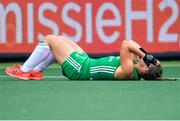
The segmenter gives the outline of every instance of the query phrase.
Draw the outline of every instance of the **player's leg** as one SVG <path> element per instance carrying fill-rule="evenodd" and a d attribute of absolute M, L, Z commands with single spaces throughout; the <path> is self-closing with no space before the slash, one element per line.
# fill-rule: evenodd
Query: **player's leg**
<path fill-rule="evenodd" d="M 76 51 L 75 47 L 74 49 L 72 45 L 67 42 L 67 40 L 63 39 L 60 37 L 59 37 L 52 35 L 48 35 L 47 37 L 46 35 L 45 41 L 50 47 L 53 54 L 57 62 L 61 64 L 67 59 L 72 52 Z"/>
<path fill-rule="evenodd" d="M 30 65 L 33 69 L 32 68 L 30 72 L 31 74 L 29 79 L 35 80 L 39 80 L 43 79 L 43 71 L 47 69 L 49 66 L 55 62 L 55 59 L 51 51 L 49 51 L 49 54 L 46 59 L 42 60 L 42 62 L 40 62 L 40 64 L 33 65 L 33 61 L 31 65 L 31 63 L 27 63 L 23 64 L 22 68 L 26 70 L 27 70 L 31 69 L 29 67 Z"/>
<path fill-rule="evenodd" d="M 81 53 L 85 51 L 78 45 L 73 41 L 67 38 L 62 36 L 58 36 L 59 39 L 62 39 L 65 40 L 68 44 L 72 45 L 70 46 L 72 47 L 77 51 Z"/>
<path fill-rule="evenodd" d="M 34 80 L 39 80 L 43 79 L 43 71 L 47 69 L 49 66 L 55 62 L 55 59 L 51 51 L 49 55 L 49 56 L 38 65 L 31 71 L 31 79 Z"/>
<path fill-rule="evenodd" d="M 55 59 L 53 54 L 52 53 L 51 51 L 49 55 L 44 61 L 43 61 L 32 70 L 35 71 L 43 71 L 47 69 L 51 64 L 55 63 Z"/>
<path fill-rule="evenodd" d="M 22 67 L 20 66 L 16 66 L 9 68 L 6 69 L 6 73 L 11 76 L 22 79 L 27 80 L 31 79 L 35 79 L 37 80 L 42 79 L 43 75 L 44 74 L 40 71 L 38 72 L 40 73 L 34 72 L 36 73 L 30 73 L 35 71 L 31 71 L 33 70 L 40 70 L 46 69 L 49 65 L 53 63 L 54 61 L 55 60 L 49 47 L 50 44 L 54 52 L 53 52 L 56 56 L 54 57 L 58 58 L 58 62 L 61 63 L 74 51 L 77 50 L 73 48 L 71 44 L 70 44 L 65 40 L 61 38 L 56 38 L 58 37 L 53 35 L 49 35 L 45 37 L 45 42 L 40 42 L 35 49 L 31 55 L 28 59 L 23 65 Z"/>
<path fill-rule="evenodd" d="M 51 64 L 55 62 L 55 59 L 51 51 L 50 52 L 50 53 L 48 57 L 33 69 L 35 71 L 42 71 L 48 68 Z M 81 53 L 82 52 L 84 52 L 81 47 L 79 47 L 76 43 L 69 39 L 62 36 L 61 36 L 50 35 L 52 39 L 52 36 L 54 36 L 53 37 L 56 41 L 57 38 L 56 37 L 60 38 L 59 39 L 63 39 L 65 41 L 72 47 L 77 51 Z M 24 63 L 23 67 L 25 70 L 29 70 L 28 65 L 27 67 Z"/>
<path fill-rule="evenodd" d="M 39 42 L 35 49 L 34 50 L 31 55 L 28 59 L 23 65 L 22 68 L 20 65 L 16 65 L 12 67 L 6 69 L 6 73 L 11 76 L 14 77 L 21 79 L 28 80 L 33 78 L 31 78 L 32 73 L 31 75 L 32 70 L 49 56 L 51 52 L 48 44 L 44 42 Z M 40 73 L 36 73 L 35 72 L 34 77 L 38 76 L 39 79 L 42 79 L 43 75 L 42 72 L 38 72 Z"/>
<path fill-rule="evenodd" d="M 41 42 L 40 41 L 34 50 L 31 55 L 26 61 L 21 68 L 22 71 L 24 72 L 28 72 L 32 70 L 43 61 L 49 56 L 51 52 L 48 44 L 42 41 Z"/>
<path fill-rule="evenodd" d="M 46 59 L 33 69 L 35 71 L 42 71 L 48 68 L 51 64 L 55 62 L 55 59 L 51 51 L 50 54 L 47 58 L 48 59 Z M 81 47 L 79 47 L 76 43 L 69 39 L 62 36 L 56 36 L 60 39 L 61 39 L 65 40 L 68 44 L 72 45 L 70 46 L 72 47 L 77 51 L 81 53 L 84 52 Z M 51 35 L 54 36 L 55 38 L 55 35 Z"/>
<path fill-rule="evenodd" d="M 53 56 L 52 52 L 50 52 L 49 56 L 43 61 L 33 69 L 33 72 L 35 72 L 31 74 L 31 76 L 32 74 L 31 78 L 37 80 L 39 80 L 41 76 L 38 76 L 38 72 L 41 72 L 41 74 L 43 70 L 47 69 L 50 65 L 54 63 L 55 61 L 54 54 Z M 71 40 L 69 40 L 69 39 L 62 36 L 56 36 L 60 39 L 63 39 L 65 41 L 73 48 L 80 53 L 84 52 L 76 43 Z M 56 39 L 55 35 L 51 35 L 55 38 Z M 32 75 L 33 74 L 34 74 L 36 75 Z"/>

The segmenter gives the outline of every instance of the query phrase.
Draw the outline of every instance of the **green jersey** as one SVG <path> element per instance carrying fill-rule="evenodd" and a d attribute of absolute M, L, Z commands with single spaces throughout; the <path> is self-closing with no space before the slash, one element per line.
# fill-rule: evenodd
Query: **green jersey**
<path fill-rule="evenodd" d="M 62 68 L 62 70 L 65 76 L 72 80 L 117 80 L 114 76 L 114 74 L 116 70 L 121 64 L 120 60 L 120 56 L 110 56 L 97 59 L 88 58 L 90 57 L 85 53 L 79 53 L 76 51 L 74 51 L 64 62 L 61 66 Z M 134 67 L 134 79 L 139 79 L 138 74 L 136 69 Z"/>

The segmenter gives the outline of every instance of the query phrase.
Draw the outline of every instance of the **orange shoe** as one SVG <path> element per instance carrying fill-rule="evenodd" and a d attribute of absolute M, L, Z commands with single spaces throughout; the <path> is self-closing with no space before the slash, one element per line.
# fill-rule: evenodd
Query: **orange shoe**
<path fill-rule="evenodd" d="M 42 80 L 43 78 L 43 72 L 41 71 L 33 71 L 29 72 L 31 73 L 30 79 L 33 80 Z"/>
<path fill-rule="evenodd" d="M 10 67 L 6 69 L 6 73 L 10 76 L 12 76 L 12 77 L 24 80 L 42 80 L 43 78 L 43 72 L 41 71 L 36 71 L 22 72 L 20 68 L 23 66 L 19 65 L 15 65 L 12 67 Z"/>
<path fill-rule="evenodd" d="M 21 71 L 20 67 L 21 69 L 21 65 L 15 65 L 12 67 L 10 67 L 6 69 L 6 74 L 7 74 L 12 77 L 24 80 L 29 80 L 30 78 L 30 74 L 31 76 L 30 72 L 25 72 L 25 73 Z"/>

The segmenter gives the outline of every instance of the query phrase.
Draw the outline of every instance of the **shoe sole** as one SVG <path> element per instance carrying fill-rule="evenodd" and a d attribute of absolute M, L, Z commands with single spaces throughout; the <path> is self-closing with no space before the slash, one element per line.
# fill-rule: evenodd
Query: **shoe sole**
<path fill-rule="evenodd" d="M 5 70 L 6 74 L 12 77 L 17 78 L 23 80 L 31 80 L 29 78 L 25 77 L 17 76 L 10 73 L 6 70 L 6 72 Z"/>
<path fill-rule="evenodd" d="M 42 77 L 30 77 L 30 80 L 42 80 L 44 78 Z"/>
<path fill-rule="evenodd" d="M 6 72 L 5 70 L 6 74 L 14 78 L 17 78 L 23 80 L 42 80 L 44 78 L 42 77 L 28 77 L 30 78 L 27 77 L 17 76 L 10 73 L 6 70 Z"/>

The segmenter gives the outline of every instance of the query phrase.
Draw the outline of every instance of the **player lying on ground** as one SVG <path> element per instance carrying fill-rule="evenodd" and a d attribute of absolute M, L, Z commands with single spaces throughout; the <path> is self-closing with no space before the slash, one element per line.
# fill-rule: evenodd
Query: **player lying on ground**
<path fill-rule="evenodd" d="M 140 47 L 140 45 L 135 42 L 131 40 L 123 41 L 120 48 L 120 56 L 110 56 L 97 59 L 93 59 L 88 56 L 76 43 L 62 36 L 48 35 L 43 42 L 39 42 L 39 43 L 31 55 L 28 59 L 23 65 L 24 66 L 19 65 L 15 65 L 12 67 L 6 69 L 6 73 L 11 76 L 17 78 L 25 80 L 39 80 L 43 79 L 43 71 L 49 67 L 55 60 L 60 64 L 64 75 L 70 79 L 75 80 L 90 80 L 92 79 L 97 80 L 102 80 L 106 79 L 113 80 L 126 80 L 133 79 L 137 80 L 141 78 L 148 80 L 154 80 L 162 76 L 162 69 L 158 60 L 153 56 L 146 53 L 144 49 Z"/>

